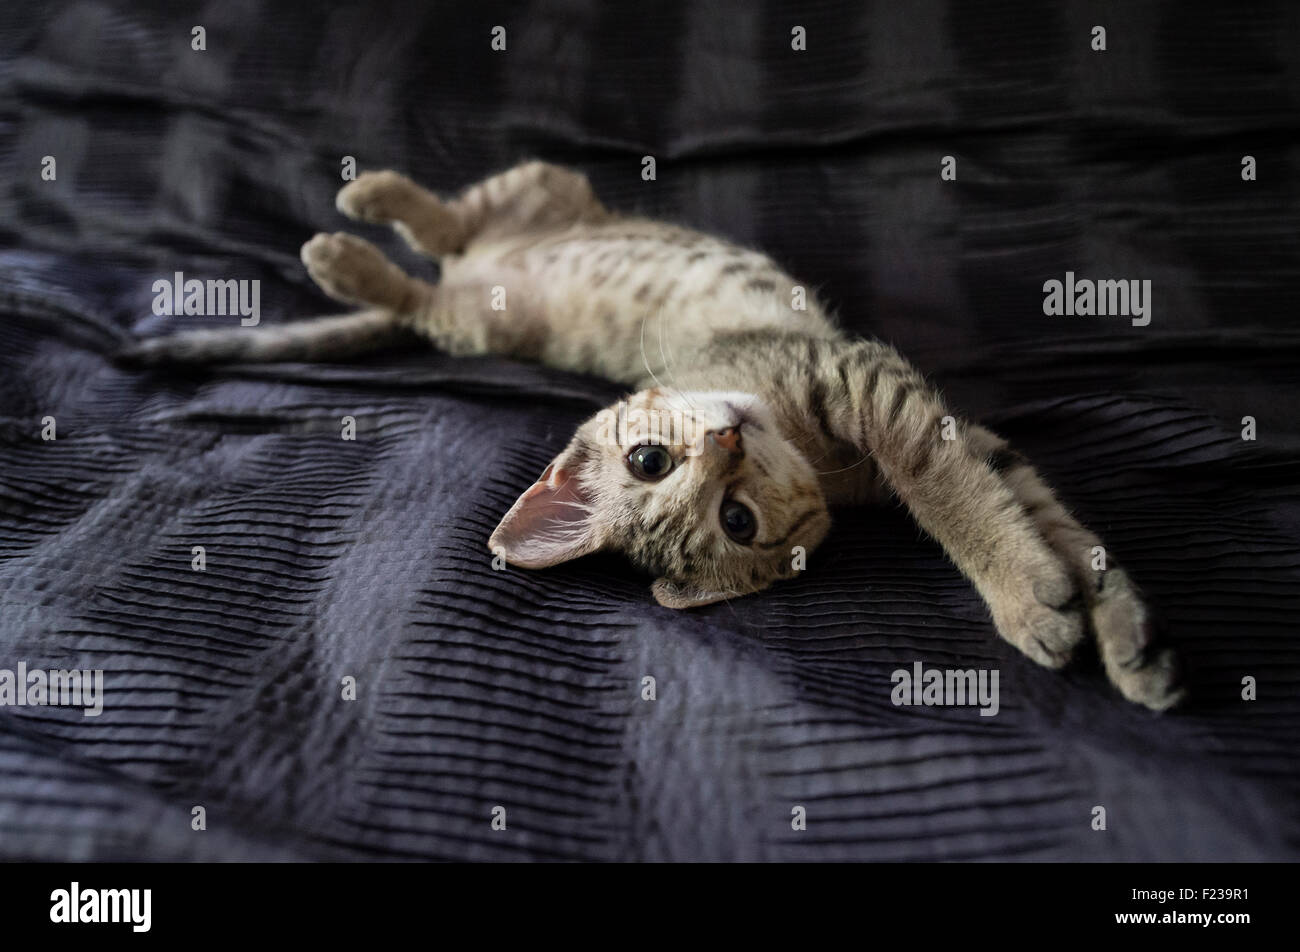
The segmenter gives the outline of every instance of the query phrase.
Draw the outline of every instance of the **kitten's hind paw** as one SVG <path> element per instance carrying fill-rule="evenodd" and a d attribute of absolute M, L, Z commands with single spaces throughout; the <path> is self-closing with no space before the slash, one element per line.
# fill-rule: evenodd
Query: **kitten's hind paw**
<path fill-rule="evenodd" d="M 405 312 L 411 307 L 417 284 L 397 266 L 388 260 L 378 248 L 363 239 L 343 233 L 326 234 L 320 233 L 309 240 L 301 249 L 301 258 L 313 280 L 331 297 L 348 304 L 369 304 Z"/>
<path fill-rule="evenodd" d="M 336 208 L 350 218 L 372 224 L 391 225 L 415 251 L 435 258 L 459 250 L 463 243 L 463 230 L 456 214 L 434 195 L 399 173 L 387 170 L 362 173 L 358 178 L 342 187 L 336 197 Z"/>
<path fill-rule="evenodd" d="M 419 203 L 424 191 L 408 178 L 396 172 L 387 170 L 374 172 L 365 172 L 342 187 L 336 196 L 336 206 L 339 211 L 352 219 L 374 224 L 390 224 L 403 218 L 403 211 L 409 212 Z"/>

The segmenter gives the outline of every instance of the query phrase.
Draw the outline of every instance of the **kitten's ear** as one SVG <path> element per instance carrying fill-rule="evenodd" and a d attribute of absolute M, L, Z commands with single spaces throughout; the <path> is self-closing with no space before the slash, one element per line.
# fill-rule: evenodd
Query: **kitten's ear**
<path fill-rule="evenodd" d="M 730 597 L 734 597 L 737 593 L 726 591 L 714 591 L 700 588 L 687 584 L 681 584 L 665 578 L 660 578 L 653 583 L 651 590 L 657 602 L 662 606 L 674 609 L 685 609 L 714 603 Z"/>
<path fill-rule="evenodd" d="M 600 547 L 596 526 L 593 499 L 580 484 L 577 471 L 586 454 L 575 441 L 550 464 L 537 482 L 522 494 L 494 531 L 488 545 L 494 553 L 503 551 L 507 563 L 526 568 L 545 568 L 588 554 Z"/>

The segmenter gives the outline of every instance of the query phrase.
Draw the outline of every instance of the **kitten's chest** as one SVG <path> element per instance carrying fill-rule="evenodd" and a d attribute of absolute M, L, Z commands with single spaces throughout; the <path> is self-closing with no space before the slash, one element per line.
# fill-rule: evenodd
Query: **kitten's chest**
<path fill-rule="evenodd" d="M 838 451 L 827 456 L 817 465 L 819 482 L 830 506 L 858 506 L 880 503 L 887 493 L 874 460 L 854 447 L 842 444 Z"/>
<path fill-rule="evenodd" d="M 810 425 L 808 420 L 802 420 L 798 425 L 792 426 L 785 432 L 786 437 L 797 446 L 814 470 L 828 504 L 832 506 L 857 506 L 879 503 L 883 498 L 886 491 L 877 466 L 871 455 L 850 444 L 838 440 Z"/>
<path fill-rule="evenodd" d="M 806 381 L 796 375 L 778 375 L 755 368 L 750 370 L 752 388 L 769 408 L 783 436 L 798 449 L 813 469 L 828 503 L 833 506 L 854 506 L 878 503 L 888 495 L 874 458 L 854 445 L 833 436 L 824 425 L 825 412 L 817 409 Z"/>

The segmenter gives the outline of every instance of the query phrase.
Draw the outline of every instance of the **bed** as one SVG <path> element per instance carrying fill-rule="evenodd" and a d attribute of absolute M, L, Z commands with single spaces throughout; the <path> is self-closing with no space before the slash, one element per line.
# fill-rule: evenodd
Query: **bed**
<path fill-rule="evenodd" d="M 66 706 L 0 706 L 0 857 L 10 860 L 1058 861 L 1293 860 L 1300 856 L 1300 495 L 1300 124 L 1300 16 L 1286 3 L 1216 15 L 1184 2 L 1027 8 L 1016 3 L 661 3 L 637 12 L 587 0 L 542 5 L 374 3 L 290 12 L 263 0 L 206 6 L 201 14 L 113 0 L 54 0 L 0 11 L 0 669 L 102 670 L 103 713 Z M 1186 663 L 1189 704 L 1161 717 L 1122 701 L 1087 652 L 1064 674 L 1041 669 L 998 638 L 976 593 L 898 508 L 844 512 L 802 576 L 760 595 L 681 613 L 654 604 L 646 578 L 602 555 L 543 572 L 494 568 L 487 534 L 584 417 L 619 393 L 609 384 L 517 362 L 395 350 L 348 362 L 140 372 L 116 367 L 109 356 L 129 338 L 234 322 L 234 317 L 155 315 L 153 283 L 174 276 L 259 281 L 262 324 L 339 311 L 310 284 L 296 251 L 316 231 L 355 230 L 425 277 L 437 272 L 380 229 L 344 222 L 332 205 L 347 169 L 394 168 L 447 193 L 529 156 L 580 167 L 610 207 L 677 220 L 768 251 L 829 301 L 843 326 L 894 343 L 942 387 L 949 403 L 1011 438 L 1138 580 Z M 891 673 L 915 664 L 1000 671 L 1000 710 L 893 705 Z M 1067 275 L 1151 281 L 1151 321 L 1044 314 L 1044 283 Z"/>

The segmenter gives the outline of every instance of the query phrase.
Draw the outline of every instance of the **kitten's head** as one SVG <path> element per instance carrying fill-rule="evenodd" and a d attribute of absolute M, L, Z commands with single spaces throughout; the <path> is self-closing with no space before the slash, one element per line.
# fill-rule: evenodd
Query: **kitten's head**
<path fill-rule="evenodd" d="M 640 392 L 589 419 L 503 519 L 488 545 L 514 565 L 541 569 L 600 549 L 623 552 L 637 565 L 659 575 L 651 590 L 665 607 L 686 608 L 761 590 L 777 580 L 795 575 L 795 546 L 809 553 L 824 538 L 831 521 L 814 468 L 780 433 L 768 409 L 752 394 L 721 392 L 670 392 L 657 388 Z"/>

